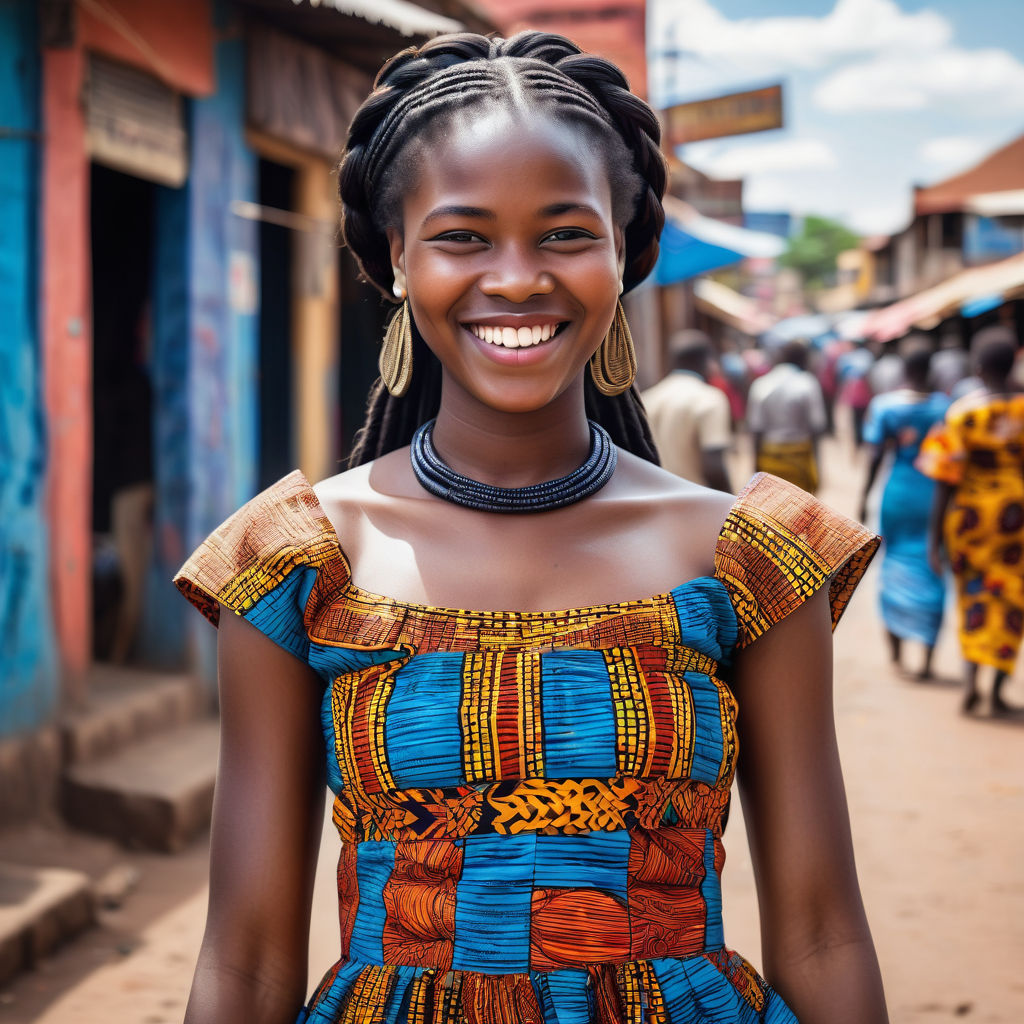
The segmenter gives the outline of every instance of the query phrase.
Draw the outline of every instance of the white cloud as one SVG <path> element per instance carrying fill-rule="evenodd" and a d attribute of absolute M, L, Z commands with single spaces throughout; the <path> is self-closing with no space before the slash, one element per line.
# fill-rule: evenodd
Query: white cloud
<path fill-rule="evenodd" d="M 988 153 L 993 148 L 989 140 L 971 136 L 945 136 L 930 139 L 919 147 L 918 156 L 924 162 L 946 168 L 959 166 L 966 167 L 975 163 Z"/>
<path fill-rule="evenodd" d="M 832 149 L 819 139 L 794 138 L 770 142 L 731 146 L 719 144 L 703 153 L 691 146 L 685 150 L 685 160 L 715 178 L 737 178 L 770 172 L 833 168 L 838 166 L 838 160 Z"/>
<path fill-rule="evenodd" d="M 1007 51 L 998 49 L 965 50 L 953 47 L 945 47 L 928 52 L 886 54 L 839 69 L 821 83 L 814 94 L 814 102 L 823 109 L 835 112 L 882 110 L 920 110 L 939 105 L 967 108 L 979 115 L 996 115 L 1024 108 L 1024 65 Z"/>
<path fill-rule="evenodd" d="M 904 228 L 912 217 L 912 203 L 908 195 L 875 206 L 859 207 L 850 210 L 847 219 L 848 226 L 854 231 L 863 236 L 892 234 Z"/>
<path fill-rule="evenodd" d="M 831 12 L 823 17 L 770 17 L 729 20 L 714 8 L 709 0 L 660 0 L 651 10 L 651 39 L 670 39 L 676 48 L 699 57 L 725 60 L 759 73 L 789 69 L 821 67 L 839 58 L 886 52 L 904 52 L 933 49 L 946 45 L 953 36 L 950 22 L 935 11 L 904 12 L 894 0 L 838 0 Z M 655 43 L 650 47 L 656 55 L 659 46 Z"/>

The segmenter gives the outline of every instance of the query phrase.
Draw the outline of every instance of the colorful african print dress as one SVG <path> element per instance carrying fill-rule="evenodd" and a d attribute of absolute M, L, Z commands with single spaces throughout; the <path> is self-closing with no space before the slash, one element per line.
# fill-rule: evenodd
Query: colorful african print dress
<path fill-rule="evenodd" d="M 944 522 L 945 546 L 957 585 L 962 653 L 967 661 L 1012 672 L 1024 629 L 1024 395 L 993 395 L 983 391 L 967 395 L 949 407 L 944 423 L 935 427 L 924 442 L 916 465 L 924 474 L 955 487 Z"/>
<path fill-rule="evenodd" d="M 883 489 L 880 511 L 880 530 L 884 543 L 884 556 L 881 567 L 879 594 L 880 611 L 886 630 L 898 637 L 918 640 L 929 646 L 935 646 L 941 625 L 945 600 L 946 582 L 932 570 L 928 558 L 928 527 L 935 488 L 934 481 L 922 474 L 914 464 L 923 440 L 933 426 L 942 420 L 949 403 L 945 395 L 936 393 L 925 397 L 902 390 L 875 396 L 868 408 L 863 431 L 864 442 L 880 447 L 890 442 L 894 448 L 892 464 Z"/>
<path fill-rule="evenodd" d="M 179 588 L 216 624 L 221 608 L 231 609 L 314 669 L 324 683 L 322 712 L 335 821 L 342 842 L 338 873 L 342 951 L 298 1019 L 309 1024 L 586 1024 L 780 1024 L 796 1018 L 748 962 L 725 946 L 721 912 L 722 828 L 737 758 L 736 702 L 727 684 L 732 656 L 826 585 L 836 622 L 877 545 L 877 538 L 791 485 L 767 476 L 756 476 L 731 509 L 716 544 L 716 572 L 649 599 L 564 611 L 475 612 L 415 605 L 368 593 L 354 584 L 336 534 L 306 480 L 296 471 L 253 500 L 206 540 L 176 577 Z"/>

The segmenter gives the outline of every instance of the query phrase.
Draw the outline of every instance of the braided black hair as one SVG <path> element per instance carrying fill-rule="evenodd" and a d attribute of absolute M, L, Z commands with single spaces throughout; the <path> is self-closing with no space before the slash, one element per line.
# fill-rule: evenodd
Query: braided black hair
<path fill-rule="evenodd" d="M 379 71 L 373 90 L 352 121 L 339 174 L 343 237 L 359 264 L 362 276 L 391 302 L 394 281 L 386 229 L 399 223 L 401 192 L 429 137 L 468 107 L 486 103 L 540 106 L 559 119 L 571 121 L 601 142 L 611 180 L 615 220 L 623 227 L 625 248 L 624 289 L 629 291 L 653 270 L 664 220 L 662 200 L 668 178 L 660 146 L 660 126 L 651 108 L 632 93 L 622 72 L 612 62 L 584 53 L 569 39 L 553 34 L 527 30 L 507 39 L 464 33 L 441 36 L 395 55 Z M 364 424 L 357 435 L 348 463 L 356 466 L 409 443 L 416 428 L 437 413 L 440 399 L 440 365 L 413 326 L 413 378 L 409 390 L 402 399 L 389 395 L 379 379 L 371 389 Z M 635 388 L 613 398 L 602 395 L 586 375 L 586 413 L 609 431 L 615 443 L 655 463 L 659 459 Z"/>

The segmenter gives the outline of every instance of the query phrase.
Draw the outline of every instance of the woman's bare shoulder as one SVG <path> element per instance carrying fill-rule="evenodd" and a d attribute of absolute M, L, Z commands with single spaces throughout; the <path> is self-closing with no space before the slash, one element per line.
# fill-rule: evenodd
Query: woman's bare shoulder
<path fill-rule="evenodd" d="M 623 484 L 646 500 L 651 500 L 672 510 L 715 520 L 720 525 L 735 502 L 736 496 L 730 493 L 719 491 L 681 477 L 628 452 L 620 452 L 619 467 Z"/>
<path fill-rule="evenodd" d="M 629 497 L 622 499 L 630 506 L 638 509 L 652 535 L 663 538 L 668 550 L 675 550 L 680 561 L 703 564 L 709 569 L 723 524 L 736 500 L 734 495 L 716 490 L 680 477 L 629 453 L 621 453 L 617 475 L 621 474 L 617 491 Z"/>

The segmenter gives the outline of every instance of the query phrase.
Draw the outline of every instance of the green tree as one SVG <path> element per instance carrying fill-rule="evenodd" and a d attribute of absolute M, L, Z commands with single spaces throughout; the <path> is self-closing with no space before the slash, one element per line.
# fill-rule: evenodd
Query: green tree
<path fill-rule="evenodd" d="M 842 224 L 824 217 L 810 215 L 805 218 L 800 233 L 790 239 L 788 249 L 780 259 L 782 265 L 793 268 L 801 274 L 806 288 L 815 291 L 834 283 L 837 256 L 840 252 L 857 247 L 860 238 Z"/>

